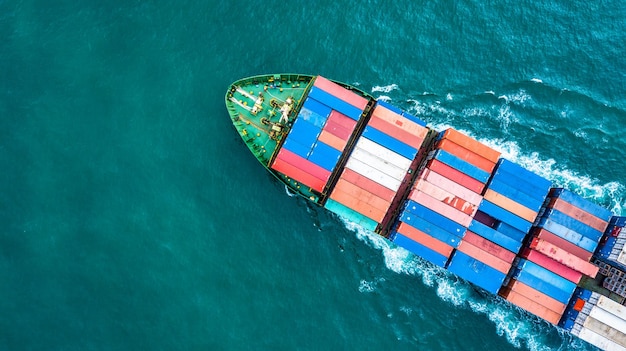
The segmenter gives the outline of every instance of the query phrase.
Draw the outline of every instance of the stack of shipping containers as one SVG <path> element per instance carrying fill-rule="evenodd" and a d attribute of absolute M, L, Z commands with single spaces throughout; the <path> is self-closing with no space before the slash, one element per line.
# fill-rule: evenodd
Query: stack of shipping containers
<path fill-rule="evenodd" d="M 281 148 L 272 164 L 271 168 L 285 175 L 317 192 L 321 193 L 326 185 L 361 115 L 367 104 L 368 100 L 322 77 L 317 77 L 314 84 Z"/>
<path fill-rule="evenodd" d="M 379 102 L 374 108 L 370 119 L 348 159 L 344 169 L 329 197 L 325 206 L 332 211 L 356 221 L 362 226 L 373 231 L 382 222 L 390 207 L 402 183 L 410 180 L 409 169 L 423 143 L 428 131 L 421 123 L 397 110 L 392 110 L 389 106 Z"/>
<path fill-rule="evenodd" d="M 462 239 L 476 212 L 478 206 L 482 199 L 482 191 L 500 154 L 496 151 L 477 141 L 453 129 L 449 129 L 439 134 L 435 150 L 430 153 L 428 162 L 410 191 L 409 198 L 399 219 L 399 223 L 392 235 L 394 242 L 399 243 L 417 254 L 438 265 L 445 267 L 455 248 L 463 251 L 459 256 L 468 253 L 470 257 L 483 249 L 489 250 L 478 240 L 472 240 L 462 243 Z"/>
<path fill-rule="evenodd" d="M 534 289 L 533 295 L 528 297 L 532 302 L 527 310 L 555 324 L 559 322 L 559 316 L 562 315 L 573 292 L 583 276 L 595 277 L 598 272 L 598 267 L 589 262 L 598 242 L 608 223 L 610 212 L 569 191 L 562 189 L 551 189 L 545 201 L 541 216 L 537 221 L 537 227 L 533 230 L 527 246 L 522 251 L 516 272 L 507 289 L 503 290 L 505 296 L 510 300 L 510 291 L 515 293 L 518 284 L 523 283 Z"/>
<path fill-rule="evenodd" d="M 537 215 L 550 186 L 550 182 L 527 170 L 505 159 L 501 159 L 496 162 L 494 172 L 483 193 L 483 198 L 474 219 L 470 224 L 466 235 L 457 252 L 452 258 L 449 269 L 473 283 L 493 293 L 498 293 L 507 275 L 529 229 Z"/>
<path fill-rule="evenodd" d="M 483 193 L 483 198 L 461 244 L 451 260 L 449 270 L 492 293 L 498 293 L 507 275 L 529 229 L 537 215 L 550 186 L 550 182 L 527 170 L 505 159 L 501 159 L 496 163 L 494 172 Z"/>
<path fill-rule="evenodd" d="M 626 307 L 617 302 L 599 294 L 581 288 L 577 288 L 559 324 L 561 327 L 584 340 L 604 350 L 610 351 L 623 350 L 626 348 Z"/>

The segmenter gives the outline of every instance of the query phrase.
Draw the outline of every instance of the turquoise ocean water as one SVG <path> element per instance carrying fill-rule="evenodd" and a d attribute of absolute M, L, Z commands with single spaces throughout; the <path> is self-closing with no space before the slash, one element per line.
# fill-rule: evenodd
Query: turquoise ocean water
<path fill-rule="evenodd" d="M 231 125 L 222 99 L 230 82 L 260 73 L 295 72 L 317 74 L 352 83 L 422 117 L 436 128 L 455 127 L 502 151 L 506 157 L 625 216 L 626 174 L 626 6 L 619 0 L 585 1 L 342 1 L 291 2 L 279 1 L 72 1 L 0 0 L 0 315 L 0 350 L 593 350 L 588 345 L 494 297 L 483 295 L 450 275 L 300 199 L 292 197 L 252 158 Z"/>

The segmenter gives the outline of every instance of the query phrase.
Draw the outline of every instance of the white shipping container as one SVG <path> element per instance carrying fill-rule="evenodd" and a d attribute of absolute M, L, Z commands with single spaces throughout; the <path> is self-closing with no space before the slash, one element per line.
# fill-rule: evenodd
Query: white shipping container
<path fill-rule="evenodd" d="M 398 180 L 403 180 L 407 172 L 407 170 L 396 166 L 381 159 L 364 150 L 359 148 L 355 148 L 352 153 L 350 157 L 360 161 Z"/>
<path fill-rule="evenodd" d="M 617 316 L 626 322 L 626 307 L 611 299 L 605 296 L 600 296 L 596 304 L 599 307 Z"/>
<path fill-rule="evenodd" d="M 626 351 L 626 348 L 598 334 L 586 328 L 583 328 L 578 335 L 578 337 L 603 350 L 608 351 Z"/>
<path fill-rule="evenodd" d="M 622 346 L 626 346 L 626 334 L 623 333 L 610 326 L 603 323 L 592 317 L 588 317 L 585 321 L 583 325 L 586 328 Z"/>
<path fill-rule="evenodd" d="M 588 316 L 594 318 L 603 323 L 609 325 L 622 333 L 626 333 L 626 321 L 596 305 L 592 309 Z"/>
<path fill-rule="evenodd" d="M 363 162 L 351 157 L 346 164 L 346 168 L 347 168 L 377 183 L 382 185 L 391 190 L 397 191 L 400 186 L 401 181 L 394 178 L 378 170 Z"/>
<path fill-rule="evenodd" d="M 626 247 L 623 247 L 616 261 L 625 265 L 626 265 L 626 250 L 625 252 Z"/>
<path fill-rule="evenodd" d="M 468 201 L 457 196 L 421 178 L 416 184 L 415 189 L 423 192 L 438 200 L 458 209 L 467 214 L 469 208 L 473 216 L 478 205 L 473 204 Z"/>
<path fill-rule="evenodd" d="M 401 169 L 408 170 L 411 164 L 412 160 L 409 159 L 375 142 L 363 137 L 360 137 L 355 147 L 364 150 L 380 158 L 385 161 L 390 163 L 396 166 Z"/>

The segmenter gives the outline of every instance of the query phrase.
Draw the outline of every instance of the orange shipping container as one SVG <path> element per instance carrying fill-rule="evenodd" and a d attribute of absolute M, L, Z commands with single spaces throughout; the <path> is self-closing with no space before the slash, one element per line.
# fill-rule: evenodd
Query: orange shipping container
<path fill-rule="evenodd" d="M 451 154 L 456 156 L 481 169 L 487 172 L 491 174 L 495 166 L 495 163 L 455 143 L 448 139 L 443 139 L 438 143 L 437 148 L 446 151 Z"/>
<path fill-rule="evenodd" d="M 452 141 L 457 144 L 462 146 L 465 148 L 478 154 L 496 164 L 500 156 L 500 152 L 499 152 L 476 140 L 454 129 L 450 128 L 445 131 L 442 139 L 447 139 Z"/>
<path fill-rule="evenodd" d="M 526 207 L 503 195 L 496 192 L 491 189 L 487 189 L 484 195 L 485 199 L 512 213 L 517 215 L 522 218 L 530 222 L 534 222 L 537 216 L 537 212 Z"/>
<path fill-rule="evenodd" d="M 429 169 L 425 169 L 423 173 L 419 177 L 439 187 L 440 188 L 445 189 L 451 193 L 459 197 L 468 201 L 469 203 L 479 205 L 483 197 L 479 194 L 448 178 L 441 174 Z"/>
<path fill-rule="evenodd" d="M 477 210 L 477 206 L 463 199 L 458 197 L 439 187 L 438 187 L 427 181 L 422 179 L 417 182 L 415 189 L 423 192 L 438 200 L 451 206 L 468 215 L 473 216 Z"/>
<path fill-rule="evenodd" d="M 531 313 L 536 315 L 545 320 L 555 325 L 557 325 L 560 320 L 561 314 L 551 310 L 540 304 L 539 304 L 524 296 L 507 288 L 504 291 L 503 297 L 510 302 L 519 307 Z"/>
<path fill-rule="evenodd" d="M 535 302 L 540 304 L 549 309 L 562 315 L 568 305 L 562 303 L 555 299 L 525 284 L 516 280 L 512 279 L 508 286 L 511 290 L 516 292 L 526 297 Z"/>
<path fill-rule="evenodd" d="M 386 212 L 375 208 L 365 201 L 361 199 L 355 198 L 348 194 L 339 190 L 335 189 L 330 196 L 331 199 L 379 223 L 382 222 Z"/>
<path fill-rule="evenodd" d="M 451 254 L 454 248 L 446 243 L 443 242 L 405 223 L 401 223 L 397 230 L 401 234 L 417 242 L 446 257 L 450 257 Z"/>
<path fill-rule="evenodd" d="M 422 192 L 413 190 L 408 197 L 418 203 L 423 205 L 436 212 L 459 224 L 463 225 L 464 227 L 468 227 L 472 220 L 472 217 L 467 215 L 464 213 Z"/>
<path fill-rule="evenodd" d="M 343 179 L 340 179 L 335 186 L 333 191 L 341 191 L 352 196 L 353 197 L 365 201 L 373 207 L 382 211 L 387 211 L 391 203 L 377 196 L 371 192 L 347 181 Z"/>
<path fill-rule="evenodd" d="M 557 198 L 552 198 L 549 203 L 548 208 L 553 208 L 579 221 L 588 225 L 593 228 L 604 233 L 609 223 L 561 199 Z"/>
<path fill-rule="evenodd" d="M 345 168 L 340 178 L 358 186 L 359 187 L 367 190 L 373 194 L 389 202 L 392 202 L 396 194 L 396 192 L 366 177 L 359 174 L 349 168 Z"/>
<path fill-rule="evenodd" d="M 479 235 L 472 232 L 468 230 L 463 238 L 463 241 L 466 241 L 479 248 L 495 256 L 508 263 L 512 263 L 516 256 L 514 253 L 484 238 Z"/>
<path fill-rule="evenodd" d="M 529 246 L 562 264 L 586 275 L 594 278 L 597 275 L 599 268 L 591 263 L 584 260 L 542 239 L 534 238 Z"/>
<path fill-rule="evenodd" d="M 462 240 L 457 249 L 458 251 L 462 252 L 475 259 L 507 275 L 511 267 L 511 263 L 505 261 L 495 256 L 484 250 L 469 243 L 468 241 Z"/>
<path fill-rule="evenodd" d="M 398 140 L 417 149 L 421 148 L 424 138 L 416 136 L 405 130 L 401 127 L 394 124 L 389 123 L 381 119 L 374 114 L 368 123 L 368 125 L 373 127 L 388 135 L 389 135 Z"/>
<path fill-rule="evenodd" d="M 347 141 L 340 138 L 325 130 L 322 130 L 321 134 L 319 135 L 318 140 L 321 141 L 337 150 L 342 151 L 344 150 L 345 146 L 347 143 Z"/>

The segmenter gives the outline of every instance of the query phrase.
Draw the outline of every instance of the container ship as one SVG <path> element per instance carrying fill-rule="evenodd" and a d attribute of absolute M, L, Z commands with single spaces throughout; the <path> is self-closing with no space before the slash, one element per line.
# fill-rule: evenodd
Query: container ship
<path fill-rule="evenodd" d="M 234 82 L 226 91 L 225 102 L 233 124 L 245 144 L 262 165 L 291 191 L 347 220 L 376 233 L 437 266 L 443 267 L 478 288 L 501 297 L 510 303 L 573 334 L 602 350 L 626 350 L 626 229 L 626 217 L 621 217 L 567 189 L 553 187 L 550 181 L 502 157 L 498 151 L 452 128 L 440 132 L 431 128 L 421 119 L 350 85 L 319 76 L 294 74 L 273 74 L 250 77 Z"/>

